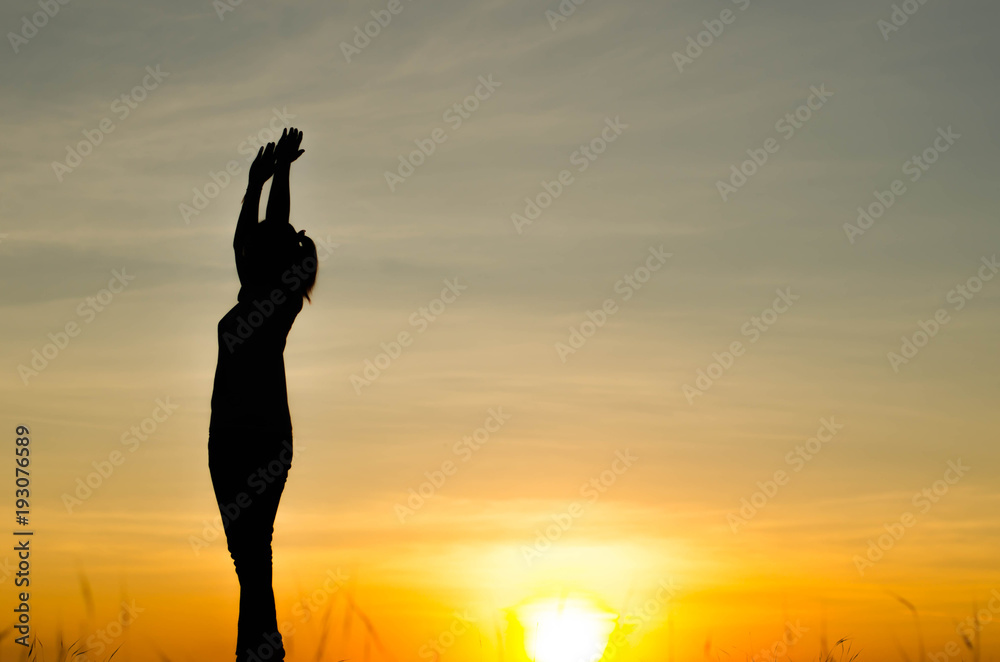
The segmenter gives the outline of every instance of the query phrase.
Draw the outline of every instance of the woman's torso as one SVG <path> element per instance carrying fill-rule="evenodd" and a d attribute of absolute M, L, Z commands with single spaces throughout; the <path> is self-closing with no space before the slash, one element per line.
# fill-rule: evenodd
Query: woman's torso
<path fill-rule="evenodd" d="M 283 355 L 287 334 L 303 305 L 301 294 L 278 285 L 250 294 L 241 289 L 240 300 L 218 323 L 217 330 L 219 349 L 211 406 L 210 431 L 251 429 L 291 435 L 291 427 Z"/>

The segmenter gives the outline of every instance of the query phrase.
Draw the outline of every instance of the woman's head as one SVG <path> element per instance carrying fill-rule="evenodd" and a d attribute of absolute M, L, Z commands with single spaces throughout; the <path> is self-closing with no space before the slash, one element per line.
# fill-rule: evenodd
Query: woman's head
<path fill-rule="evenodd" d="M 301 294 L 303 298 L 311 301 L 310 294 L 315 284 L 318 268 L 318 258 L 315 243 L 301 231 L 297 232 L 289 223 L 276 224 L 266 220 L 258 224 L 253 243 L 252 256 L 253 270 L 257 280 L 261 285 L 268 286 L 279 284 Z"/>

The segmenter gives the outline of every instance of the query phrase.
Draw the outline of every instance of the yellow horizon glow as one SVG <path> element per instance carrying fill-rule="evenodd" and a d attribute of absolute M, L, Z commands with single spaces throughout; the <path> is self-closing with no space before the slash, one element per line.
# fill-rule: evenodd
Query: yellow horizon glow
<path fill-rule="evenodd" d="M 545 598 L 533 601 L 516 608 L 515 613 L 525 632 L 525 648 L 529 658 L 535 662 L 591 662 L 601 658 L 614 627 L 617 615 L 602 608 L 593 600 L 580 595 L 562 598 Z"/>

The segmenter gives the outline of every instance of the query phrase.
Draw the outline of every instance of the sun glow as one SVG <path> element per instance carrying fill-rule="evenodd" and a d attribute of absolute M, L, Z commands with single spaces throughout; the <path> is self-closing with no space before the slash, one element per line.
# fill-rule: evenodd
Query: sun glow
<path fill-rule="evenodd" d="M 613 629 L 616 615 L 597 606 L 593 601 L 577 597 L 542 599 L 517 608 L 517 617 L 524 629 L 525 648 L 529 658 L 535 662 L 592 662 L 601 658 Z"/>

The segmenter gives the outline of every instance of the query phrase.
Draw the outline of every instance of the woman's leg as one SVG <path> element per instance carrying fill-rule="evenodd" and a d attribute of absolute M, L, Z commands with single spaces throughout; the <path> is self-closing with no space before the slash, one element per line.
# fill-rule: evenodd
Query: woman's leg
<path fill-rule="evenodd" d="M 209 444 L 209 465 L 217 500 L 224 522 L 228 548 L 233 559 L 240 584 L 240 606 L 237 643 L 237 662 L 245 660 L 252 654 L 264 662 L 281 662 L 284 658 L 284 651 L 277 627 L 275 603 L 272 585 L 272 557 L 271 544 L 274 520 L 286 480 L 291 458 L 291 440 L 253 439 L 244 436 L 212 435 Z"/>

